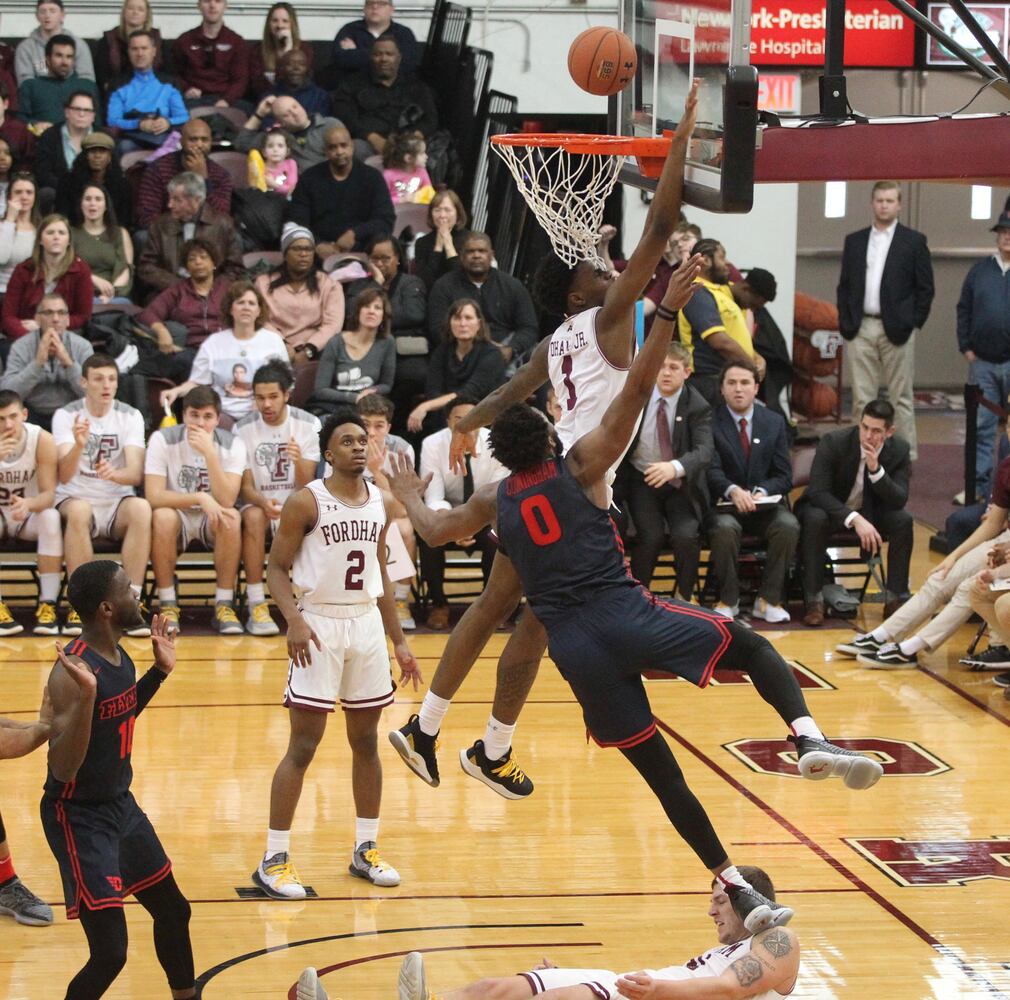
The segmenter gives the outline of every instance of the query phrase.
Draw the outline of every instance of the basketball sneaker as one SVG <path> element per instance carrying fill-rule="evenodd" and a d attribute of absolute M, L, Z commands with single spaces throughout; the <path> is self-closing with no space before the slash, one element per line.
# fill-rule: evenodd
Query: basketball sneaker
<path fill-rule="evenodd" d="M 423 957 L 419 952 L 411 952 L 404 959 L 399 970 L 398 981 L 398 1000 L 430 1000 L 431 996 L 427 990 L 426 979 Z"/>
<path fill-rule="evenodd" d="M 45 926 L 53 923 L 54 918 L 52 909 L 32 892 L 19 878 L 15 878 L 0 887 L 0 914 L 12 916 L 19 923 L 31 926 Z"/>
<path fill-rule="evenodd" d="M 319 980 L 318 974 L 315 968 L 309 966 L 300 974 L 296 987 L 295 1000 L 328 1000 L 328 995 Z"/>
<path fill-rule="evenodd" d="M 382 860 L 377 849 L 374 841 L 365 841 L 357 846 L 352 857 L 352 861 L 349 867 L 349 871 L 353 876 L 367 880 L 373 884 L 382 887 L 391 887 L 400 884 L 400 874 L 391 866 Z"/>
<path fill-rule="evenodd" d="M 281 900 L 302 900 L 306 898 L 305 889 L 289 857 L 287 852 L 280 852 L 270 857 L 264 857 L 257 869 L 252 875 L 252 882 L 259 887 L 271 898 Z"/>
<path fill-rule="evenodd" d="M 82 622 L 78 614 L 75 609 L 71 608 L 61 631 L 64 636 L 79 636 L 82 632 Z"/>
<path fill-rule="evenodd" d="M 896 669 L 913 668 L 919 666 L 916 652 L 910 655 L 903 653 L 898 643 L 888 643 L 881 645 L 874 653 L 862 653 L 857 656 L 857 662 L 874 669 Z"/>
<path fill-rule="evenodd" d="M 36 607 L 33 634 L 49 636 L 59 634 L 59 626 L 55 604 L 48 601 L 40 601 Z"/>
<path fill-rule="evenodd" d="M 161 616 L 167 620 L 167 627 L 169 632 L 176 635 L 181 632 L 180 619 L 180 608 L 178 604 L 172 603 L 161 603 L 159 607 L 159 612 Z"/>
<path fill-rule="evenodd" d="M 1001 644 L 990 646 L 982 652 L 963 657 L 958 661 L 962 664 L 966 665 L 973 671 L 997 670 L 1002 671 L 1010 667 L 1010 648 Z"/>
<path fill-rule="evenodd" d="M 440 781 L 436 752 L 439 747 L 437 737 L 431 736 L 422 731 L 419 724 L 419 716 L 415 714 L 410 717 L 407 724 L 399 729 L 391 731 L 388 735 L 388 739 L 406 765 L 425 782 L 433 787 L 439 787 Z"/>
<path fill-rule="evenodd" d="M 773 927 L 783 926 L 790 921 L 794 914 L 792 909 L 769 899 L 750 886 L 740 886 L 732 883 L 724 886 L 735 911 L 751 934 L 756 934 Z"/>
<path fill-rule="evenodd" d="M 468 774 L 485 784 L 500 795 L 511 800 L 522 799 L 533 793 L 534 785 L 525 773 L 518 767 L 511 747 L 501 759 L 492 761 L 485 756 L 483 740 L 478 740 L 468 749 L 461 750 L 459 756 L 462 769 Z"/>
<path fill-rule="evenodd" d="M 270 613 L 269 604 L 264 601 L 249 606 L 245 629 L 250 635 L 265 636 L 274 636 L 279 634 L 280 630 Z"/>
<path fill-rule="evenodd" d="M 151 636 L 151 631 L 150 624 L 148 620 L 149 610 L 144 602 L 139 602 L 139 611 L 144 620 L 143 622 L 131 628 L 125 629 L 125 634 L 130 637 L 141 638 L 147 638 Z"/>
<path fill-rule="evenodd" d="M 396 599 L 396 612 L 402 630 L 407 631 L 412 631 L 416 629 L 416 623 L 412 615 L 409 603 L 406 599 Z"/>
<path fill-rule="evenodd" d="M 6 604 L 0 600 L 0 635 L 15 635 L 23 632 L 23 626 L 18 623 L 11 614 Z"/>
<path fill-rule="evenodd" d="M 887 644 L 874 639 L 872 634 L 857 635 L 852 641 L 836 645 L 835 652 L 851 657 L 858 657 L 863 654 L 872 655 L 883 646 Z"/>
<path fill-rule="evenodd" d="M 239 635 L 244 633 L 244 629 L 231 604 L 224 602 L 218 602 L 215 606 L 214 616 L 212 620 L 212 626 L 220 635 Z"/>
<path fill-rule="evenodd" d="M 839 747 L 826 740 L 800 735 L 787 737 L 795 745 L 798 756 L 798 765 L 801 775 L 810 780 L 822 780 L 832 776 L 842 777 L 847 787 L 858 791 L 872 787 L 883 774 L 882 765 L 866 755 Z"/>

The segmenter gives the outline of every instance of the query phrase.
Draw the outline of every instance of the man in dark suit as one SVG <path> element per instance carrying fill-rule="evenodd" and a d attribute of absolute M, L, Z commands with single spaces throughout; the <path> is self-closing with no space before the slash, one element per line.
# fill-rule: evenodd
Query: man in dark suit
<path fill-rule="evenodd" d="M 628 506 L 636 529 L 636 542 L 631 554 L 631 574 L 648 587 L 668 532 L 675 559 L 677 592 L 684 601 L 692 600 L 700 554 L 700 525 L 710 505 L 705 473 L 712 460 L 713 450 L 710 407 L 690 383 L 690 352 L 686 345 L 674 342 L 669 347 L 652 395 L 643 412 L 639 431 L 618 474 L 627 481 Z"/>
<path fill-rule="evenodd" d="M 800 531 L 799 524 L 785 504 L 793 482 L 786 422 L 780 415 L 755 402 L 758 389 L 758 371 L 754 365 L 736 360 L 726 363 L 719 379 L 724 404 L 714 408 L 712 421 L 715 455 L 707 474 L 710 495 L 721 506 L 710 516 L 708 527 L 713 568 L 719 580 L 720 592 L 716 611 L 734 618 L 739 612 L 738 558 L 743 533 L 762 536 L 766 542 L 767 559 L 753 615 L 773 623 L 791 620 L 783 605 L 785 576 L 796 549 Z M 775 503 L 767 499 L 775 495 L 782 498 Z"/>
<path fill-rule="evenodd" d="M 857 420 L 868 402 L 877 397 L 880 384 L 886 385 L 894 409 L 897 434 L 909 443 L 912 461 L 917 457 L 913 397 L 915 334 L 927 320 L 935 291 L 930 255 L 925 236 L 897 222 L 901 206 L 901 188 L 895 181 L 877 181 L 872 191 L 873 225 L 846 236 L 837 296 L 841 336 L 851 342 L 848 352 L 853 393 L 853 416 Z"/>
<path fill-rule="evenodd" d="M 913 546 L 913 517 L 904 508 L 908 498 L 910 447 L 902 438 L 894 436 L 894 408 L 884 400 L 872 400 L 865 406 L 858 426 L 834 431 L 821 438 L 815 453 L 808 486 L 796 509 L 802 527 L 801 544 L 805 606 L 804 624 L 817 627 L 824 620 L 823 587 L 828 535 L 846 528 L 857 533 L 862 551 L 874 554 L 880 550 L 884 539 L 889 541 L 885 617 L 890 616 L 908 596 L 909 565 Z"/>

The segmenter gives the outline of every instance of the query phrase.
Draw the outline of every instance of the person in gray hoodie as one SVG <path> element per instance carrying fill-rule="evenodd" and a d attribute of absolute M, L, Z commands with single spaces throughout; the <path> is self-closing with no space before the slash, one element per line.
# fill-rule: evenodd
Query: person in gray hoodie
<path fill-rule="evenodd" d="M 29 78 L 49 75 L 45 54 L 46 41 L 59 33 L 73 38 L 76 46 L 76 71 L 79 76 L 94 82 L 96 78 L 91 53 L 86 41 L 63 27 L 65 15 L 63 0 L 37 0 L 36 16 L 39 26 L 26 38 L 17 45 L 15 56 L 15 75 L 19 87 Z"/>

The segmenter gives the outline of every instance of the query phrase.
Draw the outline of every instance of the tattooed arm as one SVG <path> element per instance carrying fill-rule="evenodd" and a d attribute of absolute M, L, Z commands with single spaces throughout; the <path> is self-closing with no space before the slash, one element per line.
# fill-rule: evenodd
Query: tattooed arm
<path fill-rule="evenodd" d="M 720 977 L 672 981 L 655 979 L 643 972 L 629 974 L 619 980 L 617 984 L 621 995 L 632 1000 L 741 1000 L 771 990 L 786 994 L 792 989 L 798 973 L 800 954 L 799 944 L 795 934 L 787 928 L 774 928 L 754 936 L 750 952 L 733 963 Z"/>

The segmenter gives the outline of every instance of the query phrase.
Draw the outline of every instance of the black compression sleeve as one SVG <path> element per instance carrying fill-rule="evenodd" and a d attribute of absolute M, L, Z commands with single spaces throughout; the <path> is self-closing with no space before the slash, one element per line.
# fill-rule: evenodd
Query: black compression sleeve
<path fill-rule="evenodd" d="M 137 683 L 136 687 L 137 695 L 137 704 L 136 715 L 140 714 L 166 679 L 167 675 L 156 667 L 152 666 Z"/>

